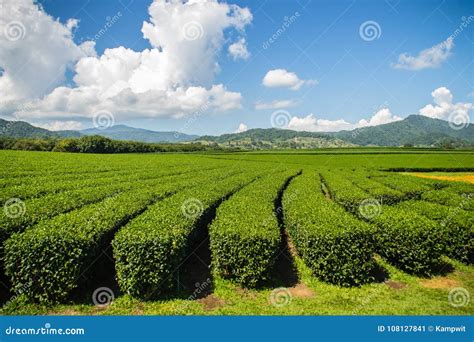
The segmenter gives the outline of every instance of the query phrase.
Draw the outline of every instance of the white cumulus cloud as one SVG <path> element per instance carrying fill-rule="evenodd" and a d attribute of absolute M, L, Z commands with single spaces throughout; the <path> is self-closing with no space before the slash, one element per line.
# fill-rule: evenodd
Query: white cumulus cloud
<path fill-rule="evenodd" d="M 54 56 L 59 56 L 68 62 L 58 63 L 46 50 L 52 48 L 39 37 L 35 37 L 44 48 L 33 51 L 36 58 L 54 66 L 68 65 L 78 60 L 74 67 L 74 87 L 58 86 L 48 92 L 28 94 L 32 99 L 29 110 L 16 114 L 23 118 L 43 119 L 47 118 L 68 121 L 91 117 L 100 110 L 110 111 L 116 120 L 143 117 L 172 117 L 179 118 L 202 110 L 219 112 L 240 108 L 242 97 L 240 93 L 228 91 L 223 84 L 213 84 L 214 76 L 219 70 L 217 59 L 226 41 L 225 33 L 232 29 L 242 33 L 244 29 L 252 20 L 252 15 L 248 9 L 214 0 L 173 1 L 155 0 L 149 7 L 150 20 L 143 23 L 142 30 L 144 38 L 148 39 L 152 47 L 138 52 L 122 46 L 105 50 L 101 57 L 91 53 L 84 57 L 84 51 L 91 51 L 91 44 L 73 45 L 71 31 L 78 25 L 77 21 L 68 21 L 66 26 L 54 21 L 39 7 L 33 6 L 40 16 L 45 16 L 56 25 L 60 25 L 65 38 L 56 44 L 69 46 L 79 56 L 67 57 L 69 51 L 54 51 Z M 17 85 L 15 81 L 8 80 L 7 86 Z M 20 42 L 22 49 L 32 49 Z M 0 56 L 0 67 L 5 67 Z M 46 75 L 54 74 L 51 70 L 47 70 Z"/>
<path fill-rule="evenodd" d="M 83 128 L 83 124 L 81 122 L 73 121 L 50 121 L 52 122 L 42 123 L 33 123 L 35 126 L 44 128 L 52 131 L 67 130 L 80 130 Z"/>
<path fill-rule="evenodd" d="M 250 56 L 250 52 L 248 51 L 246 42 L 245 38 L 241 38 L 236 42 L 230 45 L 228 49 L 228 50 L 230 54 L 233 58 L 235 60 L 240 59 L 247 60 Z"/>
<path fill-rule="evenodd" d="M 364 119 L 361 119 L 358 123 L 356 128 L 370 126 L 375 126 L 389 123 L 402 120 L 402 118 L 396 115 L 393 115 L 388 108 L 383 108 L 378 111 L 368 120 Z"/>
<path fill-rule="evenodd" d="M 363 119 L 356 123 L 351 123 L 343 119 L 332 120 L 322 119 L 317 119 L 314 114 L 310 114 L 305 117 L 298 117 L 296 116 L 292 117 L 287 128 L 299 131 L 322 132 L 334 132 L 344 130 L 351 130 L 356 128 L 379 125 L 402 120 L 402 118 L 392 114 L 388 108 L 384 108 L 377 111 L 370 119 Z"/>
<path fill-rule="evenodd" d="M 431 93 L 433 100 L 434 104 L 429 104 L 425 106 L 419 110 L 419 114 L 429 117 L 438 119 L 442 119 L 451 121 L 455 117 L 461 118 L 465 118 L 467 123 L 469 117 L 469 113 L 473 107 L 473 103 L 462 103 L 464 102 L 453 103 L 453 96 L 451 92 L 448 88 L 444 87 L 440 87 L 436 89 Z"/>
<path fill-rule="evenodd" d="M 255 108 L 256 110 L 277 109 L 281 109 L 288 108 L 292 107 L 296 105 L 296 102 L 293 100 L 274 100 L 274 101 L 267 103 L 259 101 L 255 104 Z"/>
<path fill-rule="evenodd" d="M 427 49 L 423 50 L 416 56 L 412 56 L 406 53 L 399 55 L 398 62 L 392 64 L 392 68 L 393 67 L 397 69 L 418 70 L 429 68 L 437 68 L 446 60 L 451 56 L 451 51 L 454 46 L 453 38 L 450 37 L 444 41 L 434 46 Z"/>
<path fill-rule="evenodd" d="M 322 132 L 327 132 L 352 129 L 353 125 L 343 119 L 335 120 L 317 119 L 314 114 L 310 114 L 305 117 L 298 117 L 296 116 L 292 117 L 287 128 L 299 131 Z"/>
<path fill-rule="evenodd" d="M 248 130 L 248 126 L 246 124 L 242 123 L 240 123 L 238 129 L 234 132 L 236 133 L 240 133 L 244 132 Z"/>
<path fill-rule="evenodd" d="M 67 69 L 73 66 L 76 61 L 83 57 L 88 53 L 93 55 L 95 51 L 93 42 L 84 43 L 85 50 L 74 42 L 72 30 L 78 25 L 77 19 L 69 19 L 65 25 L 45 13 L 41 6 L 30 0 L 3 0 L 0 12 L 0 68 L 3 72 L 0 77 L 0 92 L 2 99 L 2 105 L 7 109 L 16 108 L 23 100 L 43 96 L 60 84 L 65 81 L 65 73 Z"/>
<path fill-rule="evenodd" d="M 297 90 L 301 88 L 304 84 L 311 85 L 318 83 L 316 80 L 304 80 L 299 78 L 294 72 L 290 72 L 284 69 L 275 69 L 267 72 L 262 81 L 262 84 L 267 87 L 283 87 L 288 88 L 293 90 Z"/>

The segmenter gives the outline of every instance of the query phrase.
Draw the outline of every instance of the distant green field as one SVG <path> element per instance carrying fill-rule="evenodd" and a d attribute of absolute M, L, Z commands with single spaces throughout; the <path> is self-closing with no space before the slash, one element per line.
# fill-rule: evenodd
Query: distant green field
<path fill-rule="evenodd" d="M 334 168 L 369 168 L 374 169 L 397 168 L 467 168 L 474 169 L 474 151 L 450 151 L 428 150 L 415 151 L 411 150 L 405 151 L 398 149 L 374 148 L 356 148 L 352 149 L 329 149 L 314 151 L 284 151 L 248 152 L 229 154 L 219 154 L 209 155 L 217 158 L 248 161 L 254 161 L 270 163 L 292 164 L 312 166 L 319 168 L 323 167 Z"/>
<path fill-rule="evenodd" d="M 461 175 L 471 174 L 474 169 L 474 151 L 452 151 L 387 148 L 346 148 L 308 151 L 268 151 L 224 153 L 136 154 L 81 154 L 16 151 L 0 151 L 0 198 L 3 208 L 0 218 L 1 294 L 3 314 L 115 314 L 293 315 L 336 314 L 473 315 L 474 305 L 469 299 L 474 292 L 474 184 L 416 177 L 386 170 L 420 170 L 438 175 L 456 171 Z"/>

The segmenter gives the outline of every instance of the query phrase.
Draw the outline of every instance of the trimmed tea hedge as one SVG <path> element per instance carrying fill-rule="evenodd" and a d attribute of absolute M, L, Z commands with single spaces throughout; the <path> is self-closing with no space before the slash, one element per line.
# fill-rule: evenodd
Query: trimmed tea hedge
<path fill-rule="evenodd" d="M 474 199 L 474 184 L 467 183 L 463 182 L 457 182 L 449 181 L 445 188 L 448 191 L 454 192 L 460 195 L 470 195 L 472 199 L 473 197 Z"/>
<path fill-rule="evenodd" d="M 7 187 L 1 190 L 1 195 L 0 199 L 2 203 L 10 198 L 19 198 L 23 200 L 31 198 L 40 198 L 47 195 L 54 194 L 60 194 L 61 192 L 75 190 L 105 186 L 113 184 L 117 184 L 122 182 L 141 181 L 174 175 L 190 173 L 195 173 L 196 169 L 194 165 L 182 166 L 176 169 L 154 170 L 142 170 L 130 173 L 130 171 L 124 172 L 118 171 L 111 174 L 107 173 L 98 173 L 85 179 L 72 179 L 60 181 L 54 179 L 50 179 L 44 182 L 36 181 L 32 183 L 24 183 L 15 186 Z M 202 171 L 216 169 L 216 166 L 212 165 L 199 169 Z"/>
<path fill-rule="evenodd" d="M 371 197 L 369 194 L 355 186 L 341 171 L 335 171 L 334 170 L 321 173 L 321 177 L 333 200 L 340 204 L 348 211 L 357 215 L 360 204 L 365 200 Z"/>
<path fill-rule="evenodd" d="M 375 235 L 378 253 L 395 265 L 401 269 L 413 274 L 422 275 L 432 275 L 440 263 L 440 257 L 444 250 L 445 233 L 436 222 L 425 217 L 411 210 L 387 206 L 382 206 L 380 214 L 370 218 L 370 221 L 377 225 L 378 229 Z"/>
<path fill-rule="evenodd" d="M 321 182 L 318 175 L 311 172 L 293 179 L 283 195 L 283 204 L 286 229 L 299 254 L 317 277 L 327 282 L 344 286 L 360 285 L 373 280 L 373 271 L 375 264 L 373 257 L 374 253 L 374 247 L 373 240 L 374 228 L 350 215 L 335 203 L 324 197 L 321 191 Z"/>
<path fill-rule="evenodd" d="M 209 229 L 213 269 L 220 276 L 231 279 L 245 286 L 254 286 L 268 279 L 269 274 L 276 258 L 280 241 L 280 229 L 275 211 L 275 205 L 280 192 L 288 180 L 296 175 L 298 171 L 293 171 L 278 172 L 260 179 L 236 193 L 218 208 L 216 217 Z"/>
<path fill-rule="evenodd" d="M 163 181 L 172 182 L 181 178 L 184 170 L 180 170 L 173 173 L 160 173 L 153 171 L 142 174 L 138 180 L 136 175 L 130 178 L 122 178 L 121 181 L 115 181 L 110 184 L 97 187 L 90 186 L 73 190 L 56 193 L 52 193 L 38 198 L 32 198 L 24 201 L 25 210 L 23 214 L 17 217 L 11 217 L 7 216 L 5 211 L 0 212 L 0 230 L 5 230 L 6 236 L 16 232 L 20 232 L 42 220 L 50 219 L 55 216 L 84 206 L 91 203 L 94 203 L 124 191 L 131 190 L 137 187 L 143 187 L 148 184 L 155 185 L 159 176 Z M 209 172 L 210 170 L 203 169 L 196 173 Z"/>
<path fill-rule="evenodd" d="M 395 208 L 403 211 L 408 210 L 415 212 L 433 220 L 437 221 L 440 226 L 445 232 L 443 245 L 445 248 L 444 252 L 449 256 L 460 261 L 467 263 L 473 263 L 474 257 L 474 215 L 470 212 L 466 211 L 462 209 L 462 202 L 460 202 L 458 207 L 448 207 L 443 205 L 421 201 L 408 201 L 399 204 Z"/>
<path fill-rule="evenodd" d="M 22 233 L 15 234 L 5 242 L 5 265 L 6 273 L 11 279 L 14 291 L 23 293 L 31 299 L 48 302 L 56 302 L 65 299 L 72 289 L 78 286 L 80 275 L 89 269 L 99 254 L 108 247 L 115 231 L 131 219 L 145 210 L 150 204 L 179 190 L 200 183 L 183 177 L 178 177 L 170 182 L 158 178 L 154 184 L 146 184 L 131 191 L 122 193 L 95 204 L 57 216 L 50 220 L 43 221 Z M 203 178 L 196 177 L 203 181 L 211 180 L 223 171 L 217 170 L 213 172 L 207 172 Z"/>
<path fill-rule="evenodd" d="M 422 193 L 429 190 L 434 189 L 436 186 L 434 181 L 431 186 L 427 186 L 432 182 L 428 182 L 424 179 L 413 177 L 407 175 L 391 174 L 387 174 L 385 175 L 379 175 L 371 176 L 370 178 L 382 184 L 399 191 L 405 195 L 405 199 L 419 199 Z"/>
<path fill-rule="evenodd" d="M 5 242 L 5 266 L 7 275 L 10 276 L 15 292 L 22 292 L 30 298 L 41 301 L 55 301 L 65 299 L 69 292 L 77 286 L 80 276 L 106 246 L 104 243 L 115 230 L 159 197 L 159 191 L 140 189 L 132 192 L 124 193 L 110 198 L 100 203 L 64 215 L 60 215 L 49 221 L 44 221 L 33 228 L 21 234 L 15 234 Z"/>
<path fill-rule="evenodd" d="M 474 211 L 474 194 L 459 194 L 447 188 L 440 190 L 432 190 L 424 192 L 421 196 L 421 200 L 440 204 L 448 206 L 455 208 L 459 208 L 463 210 Z"/>
<path fill-rule="evenodd" d="M 152 206 L 144 213 L 133 220 L 119 231 L 112 242 L 114 257 L 116 261 L 116 270 L 118 282 L 122 291 L 136 297 L 152 298 L 169 289 L 173 279 L 173 272 L 177 271 L 184 259 L 189 248 L 195 241 L 198 231 L 200 220 L 206 220 L 206 216 L 213 207 L 217 205 L 230 194 L 236 191 L 254 178 L 256 174 L 250 170 L 244 174 L 217 181 L 216 177 L 210 177 L 202 185 L 176 194 Z"/>
<path fill-rule="evenodd" d="M 370 194 L 370 196 L 376 199 L 381 203 L 390 205 L 398 202 L 404 199 L 405 195 L 401 192 L 397 190 L 391 188 L 385 185 L 368 178 L 367 171 L 361 172 L 354 171 L 350 172 L 351 171 L 345 173 L 345 175 L 354 185 Z"/>

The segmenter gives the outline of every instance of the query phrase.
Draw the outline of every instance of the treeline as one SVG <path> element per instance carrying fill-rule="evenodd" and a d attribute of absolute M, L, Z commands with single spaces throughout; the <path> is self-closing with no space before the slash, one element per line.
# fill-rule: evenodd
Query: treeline
<path fill-rule="evenodd" d="M 58 152 L 89 153 L 137 153 L 160 152 L 190 152 L 212 150 L 221 150 L 216 146 L 209 146 L 198 143 L 181 144 L 159 143 L 148 143 L 132 141 L 124 141 L 114 140 L 100 136 L 85 136 L 80 138 L 22 138 L 0 137 L 0 149 L 5 150 L 49 151 Z"/>

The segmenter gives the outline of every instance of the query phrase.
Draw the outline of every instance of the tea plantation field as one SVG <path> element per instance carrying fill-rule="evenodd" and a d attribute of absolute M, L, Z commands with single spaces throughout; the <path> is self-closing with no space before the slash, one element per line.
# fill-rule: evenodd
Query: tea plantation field
<path fill-rule="evenodd" d="M 108 155 L 13 151 L 0 151 L 0 197 L 2 208 L 0 218 L 1 302 L 3 314 L 75 314 L 136 315 L 149 314 L 170 315 L 199 314 L 304 315 L 419 314 L 474 315 L 474 183 L 474 152 L 413 149 L 348 148 L 309 151 L 179 154 L 112 154 Z"/>

